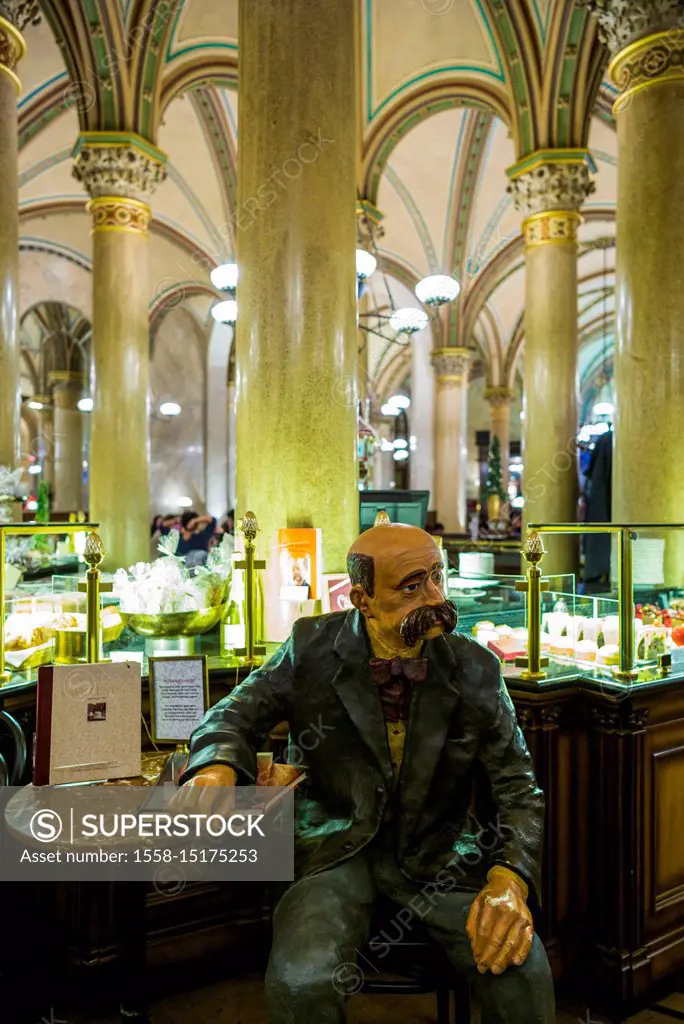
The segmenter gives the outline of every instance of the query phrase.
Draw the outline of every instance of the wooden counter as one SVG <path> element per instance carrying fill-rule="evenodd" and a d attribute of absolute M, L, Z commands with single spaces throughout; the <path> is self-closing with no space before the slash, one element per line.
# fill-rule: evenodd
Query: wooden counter
<path fill-rule="evenodd" d="M 546 797 L 542 932 L 556 979 L 573 980 L 573 992 L 593 1007 L 621 1017 L 664 978 L 684 967 L 684 678 L 675 677 L 626 689 L 577 677 L 531 686 L 512 676 L 506 679 Z M 217 957 L 223 972 L 260 968 L 268 951 L 268 916 L 264 886 L 252 885 L 193 885 L 178 893 L 147 892 L 145 921 L 150 966 L 172 968 L 174 975 L 191 963 L 193 971 Z M 116 964 L 120 952 L 117 902 L 111 884 L 76 884 L 59 886 L 3 887 L 4 910 L 27 907 L 36 896 L 22 890 L 41 888 L 41 902 L 62 939 L 56 954 L 62 966 L 99 986 L 102 969 Z M 19 719 L 28 736 L 33 732 L 35 691 L 30 686 L 0 690 L 0 703 Z M 210 672 L 211 702 L 218 700 L 235 685 L 236 672 Z"/>

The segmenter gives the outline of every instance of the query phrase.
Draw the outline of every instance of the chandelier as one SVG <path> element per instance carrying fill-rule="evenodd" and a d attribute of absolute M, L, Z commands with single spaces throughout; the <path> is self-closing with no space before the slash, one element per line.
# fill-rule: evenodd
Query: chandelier
<path fill-rule="evenodd" d="M 459 281 L 445 274 L 427 276 L 416 284 L 415 294 L 419 304 L 412 306 L 397 307 L 386 270 L 381 267 L 377 243 L 384 233 L 378 212 L 366 201 L 360 200 L 357 205 L 357 247 L 356 252 L 357 298 L 367 297 L 366 308 L 361 308 L 358 313 L 358 325 L 360 329 L 377 336 L 389 343 L 404 347 L 409 344 L 411 335 L 425 329 L 439 314 L 439 308 L 456 299 L 460 291 Z M 371 279 L 376 272 L 380 275 L 387 300 L 378 294 Z"/>

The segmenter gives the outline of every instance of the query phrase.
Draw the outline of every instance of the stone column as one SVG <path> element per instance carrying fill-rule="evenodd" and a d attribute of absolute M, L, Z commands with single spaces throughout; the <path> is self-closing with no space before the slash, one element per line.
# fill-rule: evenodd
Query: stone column
<path fill-rule="evenodd" d="M 234 363 L 233 366 L 233 374 L 229 374 L 227 394 L 227 418 L 228 440 L 228 510 L 235 508 L 236 500 L 236 452 L 237 448 L 236 439 L 236 388 L 234 376 Z"/>
<path fill-rule="evenodd" d="M 121 133 L 81 134 L 75 150 L 74 176 L 83 183 L 92 198 L 87 206 L 93 218 L 93 335 L 92 348 L 93 400 L 89 468 L 89 516 L 100 525 L 106 553 L 104 566 L 108 569 L 122 568 L 149 557 L 149 305 L 150 297 L 148 231 L 152 211 L 144 201 L 164 177 L 164 155 L 138 136 Z"/>
<path fill-rule="evenodd" d="M 582 220 L 579 210 L 594 187 L 589 171 L 595 169 L 586 151 L 561 151 L 536 152 L 508 171 L 515 205 L 524 215 L 523 227 L 526 263 L 525 308 L 523 472 L 524 524 L 576 522 L 578 478 L 575 438 L 578 430 L 577 324 L 578 319 L 577 230 Z M 574 572 L 578 569 L 578 544 L 574 537 L 549 537 L 544 567 L 546 574 Z"/>
<path fill-rule="evenodd" d="M 430 491 L 429 509 L 435 509 L 434 466 L 435 419 L 435 374 L 431 359 L 432 336 L 430 331 L 426 330 L 411 336 L 411 406 L 408 412 L 411 434 L 416 438 L 416 446 L 410 457 L 410 485 L 412 489 Z"/>
<path fill-rule="evenodd" d="M 376 450 L 373 465 L 373 490 L 387 490 L 394 479 L 395 464 L 392 451 L 388 450 L 383 451 L 381 447 Z M 387 418 L 379 420 L 375 426 L 377 437 L 380 442 L 389 443 L 392 438 L 392 425 Z"/>
<path fill-rule="evenodd" d="M 0 465 L 14 466 L 18 460 L 20 447 L 20 344 L 18 330 L 19 263 L 18 178 L 18 126 L 17 97 L 22 88 L 15 69 L 26 52 L 26 45 L 21 30 L 31 21 L 37 20 L 38 3 L 18 3 L 7 0 L 0 2 Z"/>
<path fill-rule="evenodd" d="M 449 533 L 465 533 L 467 524 L 466 488 L 467 482 L 467 418 L 468 374 L 471 357 L 471 351 L 462 347 L 449 347 L 434 350 L 432 356 L 436 377 L 435 430 L 434 456 L 435 460 L 435 507 L 438 519 Z"/>
<path fill-rule="evenodd" d="M 612 514 L 615 522 L 682 522 L 682 483 L 672 431 L 681 422 L 684 391 L 684 291 L 680 274 L 684 258 L 684 221 L 679 213 L 684 203 L 684 4 L 679 0 L 662 0 L 657 4 L 636 0 L 629 4 L 607 0 L 587 5 L 598 13 L 600 32 L 613 56 L 608 72 L 620 92 L 614 107 L 618 139 L 618 165 L 615 386 L 616 400 Z M 666 547 L 665 582 L 676 586 L 684 582 L 684 532 L 673 532 Z"/>
<path fill-rule="evenodd" d="M 510 440 L 510 412 L 513 392 L 505 386 L 493 386 L 485 389 L 484 397 L 489 406 L 490 414 L 490 436 L 498 438 L 501 450 L 502 483 L 505 491 L 507 491 L 509 475 Z"/>
<path fill-rule="evenodd" d="M 239 162 L 238 244 L 240 271 L 236 348 L 237 424 L 237 515 L 252 509 L 261 525 L 256 547 L 270 565 L 265 577 L 268 640 L 280 630 L 282 605 L 278 597 L 276 532 L 279 527 L 320 527 L 323 532 L 323 571 L 331 572 L 345 569 L 347 550 L 358 532 L 355 224 L 356 160 L 355 0 L 262 0 L 240 5 L 240 61 L 239 98 L 242 129 Z"/>
<path fill-rule="evenodd" d="M 54 479 L 52 497 L 52 509 L 58 512 L 75 512 L 83 509 L 83 419 L 85 414 L 78 409 L 77 403 L 83 396 L 83 376 L 66 371 L 52 373 L 48 382 L 52 385 L 53 405 L 53 467 Z"/>

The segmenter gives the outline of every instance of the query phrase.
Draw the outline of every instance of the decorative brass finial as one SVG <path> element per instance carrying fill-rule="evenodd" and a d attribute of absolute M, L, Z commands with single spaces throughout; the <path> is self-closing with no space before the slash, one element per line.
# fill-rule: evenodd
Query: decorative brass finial
<path fill-rule="evenodd" d="M 374 526 L 382 526 L 391 525 L 391 520 L 388 514 L 385 509 L 379 509 L 376 515 L 374 522 Z"/>
<path fill-rule="evenodd" d="M 84 560 L 91 570 L 97 568 L 103 560 L 105 552 L 103 542 L 100 536 L 92 530 L 87 537 L 83 555 Z"/>
<path fill-rule="evenodd" d="M 524 555 L 527 561 L 532 565 L 536 565 L 540 562 L 546 553 L 541 535 L 535 530 L 530 530 L 527 535 L 524 550 Z"/>
<path fill-rule="evenodd" d="M 258 525 L 256 517 L 253 512 L 248 511 L 242 518 L 240 526 L 241 531 L 248 542 L 253 542 L 258 532 Z"/>

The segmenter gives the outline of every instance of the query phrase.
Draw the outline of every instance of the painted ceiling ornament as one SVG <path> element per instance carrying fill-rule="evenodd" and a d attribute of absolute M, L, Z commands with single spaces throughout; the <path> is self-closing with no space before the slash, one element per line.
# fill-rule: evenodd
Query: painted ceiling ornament
<path fill-rule="evenodd" d="M 91 197 L 115 197 L 145 199 L 150 197 L 158 185 L 165 180 L 166 172 L 164 165 L 133 145 L 127 144 L 107 146 L 86 144 L 77 151 L 72 170 L 73 176 L 82 183 Z"/>
<path fill-rule="evenodd" d="M 29 25 L 36 25 L 40 23 L 41 17 L 38 0 L 0 0 L 0 16 L 11 23 L 21 32 Z"/>
<path fill-rule="evenodd" d="M 514 397 L 512 390 L 504 385 L 497 385 L 485 388 L 484 397 L 489 405 L 495 408 L 501 408 L 510 404 Z"/>
<path fill-rule="evenodd" d="M 586 163 L 546 163 L 522 174 L 511 181 L 507 190 L 512 196 L 517 210 L 526 216 L 554 210 L 579 211 L 586 200 L 595 190 L 596 186 Z"/>
<path fill-rule="evenodd" d="M 646 36 L 674 28 L 682 28 L 682 19 L 684 15 L 684 0 L 577 0 L 578 6 L 587 8 L 597 19 L 599 27 L 599 37 L 613 55 L 620 52 L 633 42 Z"/>

